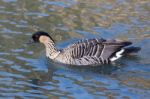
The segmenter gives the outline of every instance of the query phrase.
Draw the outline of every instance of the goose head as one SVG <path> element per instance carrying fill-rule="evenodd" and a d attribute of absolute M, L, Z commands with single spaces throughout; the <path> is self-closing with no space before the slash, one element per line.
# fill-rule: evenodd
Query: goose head
<path fill-rule="evenodd" d="M 32 39 L 28 42 L 31 43 L 47 43 L 49 41 L 54 42 L 54 41 L 50 35 L 46 32 L 42 31 L 38 31 L 36 32 L 32 35 Z"/>

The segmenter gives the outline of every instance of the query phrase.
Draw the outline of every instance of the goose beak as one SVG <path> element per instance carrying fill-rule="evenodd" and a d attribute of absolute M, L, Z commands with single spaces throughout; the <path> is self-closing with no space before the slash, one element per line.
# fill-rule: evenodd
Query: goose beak
<path fill-rule="evenodd" d="M 31 39 L 27 42 L 25 43 L 28 44 L 32 44 L 36 42 L 32 39 Z"/>

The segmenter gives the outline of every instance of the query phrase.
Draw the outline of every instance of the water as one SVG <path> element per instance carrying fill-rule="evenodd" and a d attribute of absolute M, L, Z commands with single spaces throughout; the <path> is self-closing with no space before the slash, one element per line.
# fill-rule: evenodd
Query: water
<path fill-rule="evenodd" d="M 150 57 L 149 59 L 150 47 L 150 4 L 149 0 L 75 0 L 1 0 L 0 3 L 0 99 L 15 99 L 13 98 L 21 99 L 55 99 L 59 98 L 64 99 L 68 98 L 71 99 L 108 99 L 149 99 L 150 95 Z M 98 37 L 111 38 L 128 39 L 134 42 L 136 46 L 141 46 L 142 48 L 141 52 L 136 55 L 138 56 L 125 58 L 119 61 L 113 66 L 104 66 L 91 68 L 77 67 L 69 67 L 56 64 L 47 61 L 45 57 L 44 46 L 39 44 L 31 45 L 27 45 L 26 42 L 36 30 L 43 30 L 49 32 L 56 42 L 59 48 L 64 47 L 71 43 L 83 38 L 89 38 Z"/>

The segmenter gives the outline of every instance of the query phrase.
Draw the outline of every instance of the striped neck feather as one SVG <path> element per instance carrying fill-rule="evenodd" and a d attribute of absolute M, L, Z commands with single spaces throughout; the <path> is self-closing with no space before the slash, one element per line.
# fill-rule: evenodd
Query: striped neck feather
<path fill-rule="evenodd" d="M 55 59 L 58 55 L 60 53 L 55 46 L 54 42 L 50 39 L 48 40 L 46 41 L 48 42 L 44 42 L 44 44 L 46 48 L 46 56 L 51 59 Z"/>

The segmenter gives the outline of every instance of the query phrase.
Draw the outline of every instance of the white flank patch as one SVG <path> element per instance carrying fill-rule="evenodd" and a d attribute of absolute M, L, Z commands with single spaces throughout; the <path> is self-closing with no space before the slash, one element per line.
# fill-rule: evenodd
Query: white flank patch
<path fill-rule="evenodd" d="M 122 54 L 124 51 L 124 49 L 122 49 L 116 53 L 115 56 L 110 59 L 110 61 L 114 61 L 120 58 L 121 56 L 122 58 Z"/>

